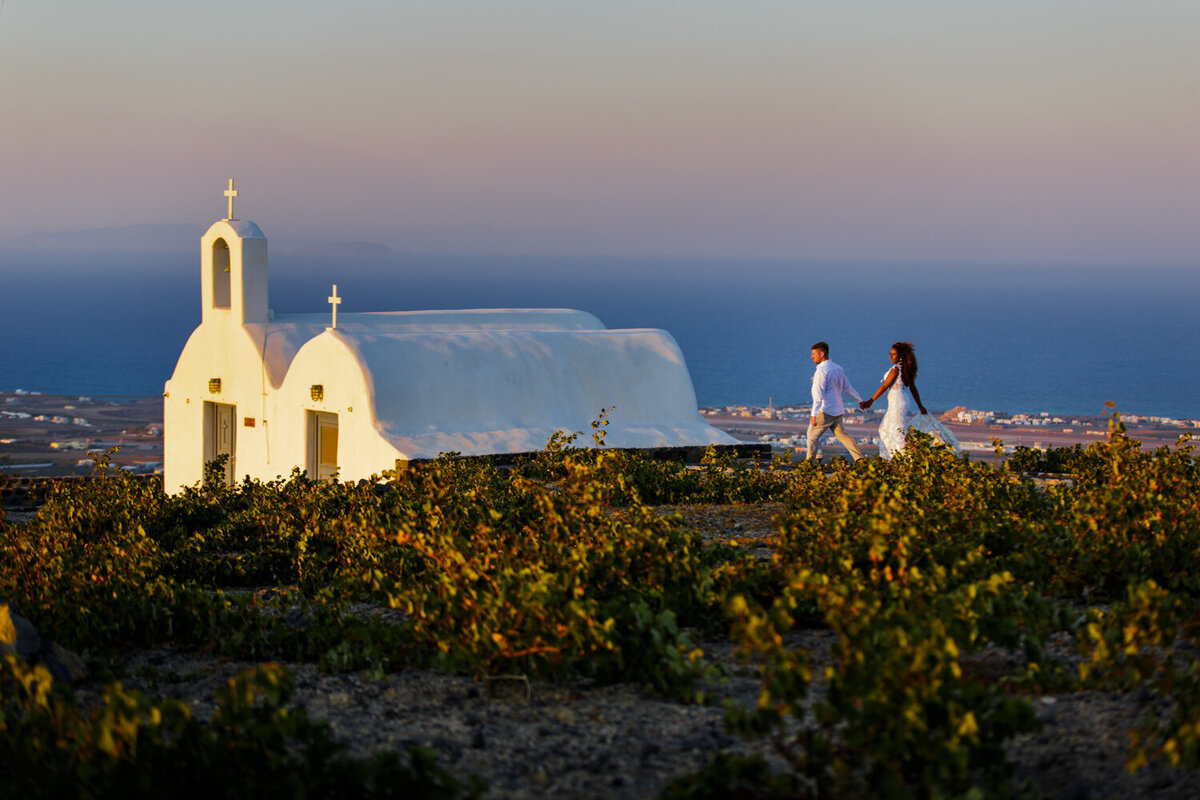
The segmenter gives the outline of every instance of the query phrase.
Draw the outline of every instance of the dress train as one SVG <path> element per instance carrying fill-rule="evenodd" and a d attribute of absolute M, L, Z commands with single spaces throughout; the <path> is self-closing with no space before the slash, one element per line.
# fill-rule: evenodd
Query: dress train
<path fill-rule="evenodd" d="M 897 374 L 896 378 L 888 392 L 888 408 L 879 427 L 879 454 L 885 459 L 890 459 L 896 453 L 904 449 L 906 431 L 910 427 L 927 434 L 952 448 L 957 453 L 962 452 L 959 443 L 954 434 L 932 415 L 921 414 L 908 386 L 903 383 L 902 374 Z"/>

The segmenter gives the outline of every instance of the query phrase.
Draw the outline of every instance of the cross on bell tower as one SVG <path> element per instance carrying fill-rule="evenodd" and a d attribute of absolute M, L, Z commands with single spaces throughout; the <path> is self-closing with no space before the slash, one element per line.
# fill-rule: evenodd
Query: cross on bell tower
<path fill-rule="evenodd" d="M 228 200 L 228 212 L 226 220 L 232 220 L 234 217 L 234 198 L 238 197 L 238 193 L 234 188 L 234 180 L 231 178 L 228 179 L 228 188 L 224 191 L 224 195 Z"/>

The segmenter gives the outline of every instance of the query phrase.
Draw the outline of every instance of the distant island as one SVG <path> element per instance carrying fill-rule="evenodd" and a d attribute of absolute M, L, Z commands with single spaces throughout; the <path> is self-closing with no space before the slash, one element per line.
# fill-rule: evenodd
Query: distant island
<path fill-rule="evenodd" d="M 146 224 L 74 230 L 38 232 L 0 240 L 0 249 L 22 253 L 35 252 L 48 254 L 135 255 L 176 253 L 187 258 L 193 258 L 198 242 L 205 232 L 205 226 L 182 223 L 178 224 Z M 369 241 L 340 241 L 336 242 L 303 242 L 288 250 L 282 250 L 280 254 L 305 258 L 340 259 L 392 258 L 397 254 L 385 244 Z"/>

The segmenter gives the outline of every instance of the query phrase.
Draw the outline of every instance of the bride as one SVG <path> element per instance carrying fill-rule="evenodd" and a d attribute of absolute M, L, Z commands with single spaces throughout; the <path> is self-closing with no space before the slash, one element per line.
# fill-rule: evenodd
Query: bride
<path fill-rule="evenodd" d="M 934 437 L 959 452 L 958 442 L 954 434 L 929 414 L 921 402 L 920 395 L 915 383 L 918 367 L 912 342 L 897 342 L 892 345 L 889 356 L 892 366 L 885 375 L 880 385 L 871 398 L 859 403 L 863 410 L 870 408 L 874 401 L 886 392 L 888 396 L 888 407 L 879 428 L 879 451 L 882 458 L 889 459 L 904 448 L 906 431 L 911 426 Z"/>

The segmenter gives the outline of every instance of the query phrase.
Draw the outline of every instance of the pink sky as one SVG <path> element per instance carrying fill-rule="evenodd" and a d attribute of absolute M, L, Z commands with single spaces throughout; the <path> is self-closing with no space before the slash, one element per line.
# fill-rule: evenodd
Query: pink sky
<path fill-rule="evenodd" d="M 908 3 L 691 0 L 595 3 L 407 1 L 162 3 L 9 0 L 0 11 L 0 141 L 3 162 L 1 240 L 38 232 L 149 223 L 207 223 L 225 214 L 221 190 L 232 175 L 241 193 L 237 215 L 257 221 L 278 247 L 351 239 L 379 241 L 401 251 L 921 261 L 1200 266 L 1200 2 L 968 2 L 920 0 Z"/>

